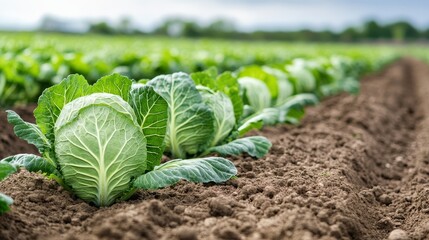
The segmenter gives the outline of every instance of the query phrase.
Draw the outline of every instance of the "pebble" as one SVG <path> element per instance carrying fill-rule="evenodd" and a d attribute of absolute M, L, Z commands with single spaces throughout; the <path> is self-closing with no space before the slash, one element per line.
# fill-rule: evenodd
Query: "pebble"
<path fill-rule="evenodd" d="M 391 232 L 390 233 L 388 237 L 388 240 L 408 240 L 408 236 L 406 232 L 404 230 L 400 229 L 396 229 Z"/>
<path fill-rule="evenodd" d="M 213 217 L 209 217 L 211 218 L 206 218 L 204 221 L 204 226 L 209 227 L 211 227 L 215 225 L 217 221 L 217 219 Z"/>
<path fill-rule="evenodd" d="M 379 197 L 379 201 L 384 204 L 388 205 L 392 203 L 392 199 L 389 195 L 385 194 L 383 194 Z"/>

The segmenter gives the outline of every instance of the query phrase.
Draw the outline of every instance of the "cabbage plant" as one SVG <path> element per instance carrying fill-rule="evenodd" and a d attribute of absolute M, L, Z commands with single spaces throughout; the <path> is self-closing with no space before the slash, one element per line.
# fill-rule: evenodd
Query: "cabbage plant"
<path fill-rule="evenodd" d="M 292 72 L 296 73 L 296 76 L 302 76 L 302 78 L 291 77 L 290 73 L 276 68 L 265 66 L 250 66 L 241 68 L 238 72 L 239 77 L 238 81 L 242 90 L 242 95 L 245 110 L 240 124 L 238 128 L 240 135 L 246 134 L 248 129 L 259 128 L 266 125 L 274 125 L 280 123 L 290 123 L 297 124 L 304 114 L 304 107 L 318 102 L 316 95 L 309 93 L 302 93 L 301 85 L 313 85 L 313 75 L 307 70 L 303 68 L 303 74 L 298 66 L 302 66 L 298 62 L 292 66 Z"/>
<path fill-rule="evenodd" d="M 203 99 L 203 102 L 213 110 L 214 120 L 214 136 L 212 137 L 208 147 L 203 154 L 212 152 L 224 155 L 237 155 L 245 153 L 258 158 L 262 157 L 269 151 L 271 144 L 269 140 L 262 136 L 240 137 L 251 130 L 258 127 L 251 125 L 240 133 L 239 129 L 239 125 L 243 116 L 244 108 L 239 84 L 236 78 L 230 72 L 226 72 L 218 76 L 216 71 L 212 68 L 202 72 L 192 74 L 191 77 L 197 85 L 197 87 Z"/>
<path fill-rule="evenodd" d="M 307 61 L 303 59 L 298 58 L 293 60 L 291 64 L 286 64 L 285 69 L 287 73 L 290 80 L 293 84 L 297 93 L 312 93 L 316 91 L 317 87 L 317 83 L 315 78 L 311 71 L 309 70 L 307 65 L 308 63 Z"/>
<path fill-rule="evenodd" d="M 126 200 L 138 189 L 155 189 L 165 187 L 176 183 L 182 179 L 194 182 L 223 182 L 236 175 L 237 170 L 231 162 L 221 157 L 213 157 L 190 159 L 178 159 L 161 163 L 168 120 L 168 105 L 166 100 L 149 85 L 139 88 L 131 89 L 132 82 L 128 78 L 115 74 L 99 79 L 92 87 L 81 75 L 71 75 L 59 84 L 45 90 L 39 100 L 35 112 L 36 124 L 25 122 L 14 111 L 8 111 L 8 121 L 14 125 L 14 130 L 17 136 L 36 146 L 41 155 L 21 154 L 8 157 L 0 161 L 1 166 L 6 166 L 10 170 L 8 175 L 22 167 L 33 172 L 40 172 L 57 181 L 80 198 L 97 206 L 108 206 L 119 200 Z M 194 141 L 185 146 L 191 148 Z"/>
<path fill-rule="evenodd" d="M 182 158 L 200 156 L 204 156 L 211 153 L 218 153 L 222 155 L 238 155 L 242 153 L 247 153 L 252 156 L 259 158 L 265 155 L 269 150 L 272 144 L 264 137 L 260 136 L 256 136 L 243 139 L 238 139 L 237 124 L 242 115 L 243 107 L 239 93 L 240 90 L 235 78 L 225 73 L 214 79 L 210 73 L 213 69 L 204 72 L 192 74 L 192 78 L 188 74 L 182 73 L 175 73 L 168 75 L 161 75 L 143 84 L 140 83 L 135 85 L 135 89 L 146 87 L 153 87 L 154 91 L 164 98 L 168 105 L 169 116 L 167 126 L 167 131 L 165 140 L 166 148 L 166 153 L 170 155 L 174 158 Z"/>

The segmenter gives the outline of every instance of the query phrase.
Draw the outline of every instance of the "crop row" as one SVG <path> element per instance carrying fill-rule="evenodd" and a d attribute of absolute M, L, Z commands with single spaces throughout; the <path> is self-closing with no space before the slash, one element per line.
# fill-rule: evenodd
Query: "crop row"
<path fill-rule="evenodd" d="M 220 72 L 236 70 L 243 66 L 256 65 L 289 64 L 298 57 L 309 59 L 315 57 L 331 55 L 334 51 L 358 60 L 369 71 L 379 68 L 381 55 L 397 54 L 391 49 L 379 49 L 371 51 L 368 47 L 339 49 L 329 46 L 320 48 L 285 46 L 278 43 L 270 43 L 216 42 L 198 43 L 186 41 L 178 41 L 170 42 L 164 39 L 133 40 L 129 39 L 107 39 L 70 37 L 34 38 L 26 39 L 22 37 L 14 36 L 10 38 L 0 38 L 0 106 L 4 107 L 36 101 L 44 89 L 58 83 L 70 74 L 81 74 L 91 83 L 106 75 L 117 73 L 136 80 L 153 78 L 159 75 L 172 73 L 180 71 L 187 72 L 197 72 L 215 66 Z"/>
<path fill-rule="evenodd" d="M 60 50 L 56 47 L 50 46 L 37 47 L 24 45 L 12 46 L 7 45 L 0 49 L 0 106 L 8 106 L 18 103 L 34 102 L 44 89 L 59 82 L 70 74 L 82 74 L 91 84 L 103 76 L 114 73 L 118 73 L 133 79 L 148 79 L 163 74 L 181 71 L 188 72 L 197 72 L 215 66 L 221 71 L 235 70 L 244 65 L 256 64 L 260 65 L 272 62 L 280 62 L 286 59 L 271 55 L 247 55 L 230 51 L 220 50 L 215 56 L 203 51 L 179 52 L 174 49 L 163 49 L 157 52 L 127 52 L 120 54 L 116 54 L 111 51 L 88 51 L 84 52 L 73 49 Z"/>
<path fill-rule="evenodd" d="M 82 75 L 70 75 L 57 84 L 46 89 L 39 98 L 37 107 L 34 112 L 36 124 L 25 122 L 14 111 L 8 111 L 8 120 L 13 126 L 17 136 L 36 146 L 41 156 L 29 154 L 20 154 L 8 157 L 0 161 L 0 181 L 22 168 L 32 172 L 40 172 L 57 182 L 80 198 L 97 206 L 108 206 L 119 200 L 127 200 L 137 189 L 157 189 L 172 185 L 183 179 L 192 182 L 223 182 L 235 176 L 237 171 L 233 163 L 220 156 L 247 154 L 256 158 L 263 157 L 271 147 L 269 140 L 261 136 L 244 137 L 251 130 L 281 123 L 298 123 L 303 114 L 305 105 L 317 103 L 319 99 L 342 91 L 357 92 L 359 88 L 358 78 L 372 66 L 369 61 L 344 57 L 333 57 L 310 60 L 296 59 L 285 64 L 276 64 L 268 66 L 245 66 L 234 72 L 224 72 L 219 74 L 216 68 L 210 68 L 204 71 L 187 74 L 182 72 L 158 76 L 150 80 L 133 81 L 118 73 L 99 78 L 92 86 Z M 10 197 L 0 194 L 0 211 L 6 211 L 13 202 Z M 174 160 L 161 162 L 163 154 Z"/>

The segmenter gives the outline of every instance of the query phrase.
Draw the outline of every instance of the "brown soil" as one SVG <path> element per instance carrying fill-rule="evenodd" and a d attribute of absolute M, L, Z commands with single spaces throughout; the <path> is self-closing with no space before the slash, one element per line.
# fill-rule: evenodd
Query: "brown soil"
<path fill-rule="evenodd" d="M 0 239 L 325 239 L 425 239 L 429 232 L 429 80 L 429 67 L 420 62 L 410 59 L 404 59 L 393 64 L 379 74 L 367 78 L 362 81 L 362 92 L 357 96 L 344 94 L 327 99 L 317 106 L 310 109 L 302 124 L 296 127 L 280 126 L 266 129 L 259 133 L 273 140 L 273 148 L 265 158 L 258 160 L 247 157 L 240 157 L 232 159 L 239 169 L 238 178 L 222 185 L 181 183 L 173 187 L 157 191 L 141 191 L 129 201 L 116 204 L 111 207 L 98 209 L 77 199 L 56 184 L 39 175 L 21 171 L 0 184 L 0 191 L 10 195 L 15 199 L 12 211 L 0 217 Z M 4 127 L 5 117 L 3 112 L 0 116 L 1 130 L 0 156 L 21 152 L 35 151 L 13 138 L 9 127 Z"/>

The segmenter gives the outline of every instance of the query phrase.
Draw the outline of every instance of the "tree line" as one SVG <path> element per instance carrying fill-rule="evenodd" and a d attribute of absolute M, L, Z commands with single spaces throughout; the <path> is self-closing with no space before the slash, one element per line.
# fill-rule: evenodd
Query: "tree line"
<path fill-rule="evenodd" d="M 222 19 L 203 25 L 195 21 L 177 18 L 168 19 L 163 22 L 150 31 L 143 31 L 135 26 L 130 19 L 124 18 L 117 24 L 110 24 L 104 21 L 90 23 L 88 28 L 87 33 L 111 35 L 149 35 L 179 37 L 198 38 L 211 38 L 228 39 L 251 40 L 268 40 L 291 41 L 336 42 L 351 42 L 374 41 L 393 41 L 397 42 L 410 41 L 420 41 L 429 40 L 429 29 L 420 29 L 405 21 L 400 21 L 383 24 L 373 20 L 369 20 L 360 25 L 347 27 L 341 31 L 324 30 L 320 31 L 310 29 L 273 31 L 257 30 L 249 32 L 240 31 L 232 21 Z M 38 29 L 42 31 L 56 31 L 42 26 L 51 26 L 45 23 Z"/>

